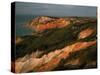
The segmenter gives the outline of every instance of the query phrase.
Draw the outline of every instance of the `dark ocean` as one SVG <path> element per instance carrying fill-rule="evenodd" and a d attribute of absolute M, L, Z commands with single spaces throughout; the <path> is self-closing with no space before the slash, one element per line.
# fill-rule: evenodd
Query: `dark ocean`
<path fill-rule="evenodd" d="M 16 36 L 21 36 L 28 35 L 33 34 L 31 33 L 35 30 L 32 30 L 26 27 L 25 25 L 31 20 L 36 17 L 38 16 L 28 15 L 16 15 L 15 18 L 15 30 Z"/>

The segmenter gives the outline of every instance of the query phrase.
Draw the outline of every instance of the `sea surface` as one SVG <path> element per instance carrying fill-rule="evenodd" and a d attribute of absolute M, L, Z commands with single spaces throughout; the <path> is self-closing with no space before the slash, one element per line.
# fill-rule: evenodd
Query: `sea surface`
<path fill-rule="evenodd" d="M 15 30 L 16 36 L 21 36 L 28 35 L 32 34 L 34 30 L 30 29 L 31 28 L 26 27 L 26 24 L 34 18 L 38 16 L 28 15 L 16 15 L 15 18 Z"/>

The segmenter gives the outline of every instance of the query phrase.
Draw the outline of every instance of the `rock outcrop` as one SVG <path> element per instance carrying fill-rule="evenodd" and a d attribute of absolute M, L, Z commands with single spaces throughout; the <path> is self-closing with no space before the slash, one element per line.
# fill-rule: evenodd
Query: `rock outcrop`
<path fill-rule="evenodd" d="M 79 33 L 79 39 L 83 39 L 91 35 L 91 33 L 92 35 L 95 30 L 90 28 L 88 28 L 84 30 Z"/>
<path fill-rule="evenodd" d="M 29 23 L 28 24 L 27 26 L 30 27 L 30 28 L 35 30 L 36 31 L 42 31 L 53 28 L 59 28 L 64 27 L 70 24 L 70 20 L 67 20 L 63 18 L 59 18 L 55 19 L 56 18 L 51 18 L 44 16 L 40 16 L 42 17 L 38 17 L 34 19 Z"/>
<path fill-rule="evenodd" d="M 73 52 L 73 53 L 78 51 L 82 51 L 83 50 L 84 52 L 84 49 L 90 47 L 94 45 L 96 45 L 96 41 L 92 41 L 88 42 L 78 42 L 73 44 L 69 46 L 64 47 L 63 49 L 55 50 L 49 53 L 44 55 L 40 58 L 32 57 L 30 54 L 29 58 L 24 57 L 16 60 L 15 64 L 16 66 L 15 65 L 15 70 L 17 73 L 22 72 L 28 72 L 33 70 L 34 71 L 38 71 L 36 72 L 43 71 L 49 71 L 54 69 L 60 65 L 60 63 L 62 60 L 65 61 L 69 58 L 67 57 L 70 57 L 71 53 Z M 69 60 L 71 61 L 64 64 L 66 65 L 71 64 L 72 65 L 76 65 L 81 64 L 80 57 L 78 59 L 74 59 L 74 62 L 73 60 Z M 21 60 L 25 59 L 24 60 L 24 61 Z"/>

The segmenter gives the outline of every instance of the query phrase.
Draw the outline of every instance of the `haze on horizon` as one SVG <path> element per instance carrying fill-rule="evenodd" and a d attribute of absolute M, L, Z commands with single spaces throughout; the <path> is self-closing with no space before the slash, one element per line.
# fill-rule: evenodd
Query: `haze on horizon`
<path fill-rule="evenodd" d="M 96 17 L 97 13 L 97 7 L 91 6 L 83 6 L 69 5 L 64 5 L 50 4 L 36 3 L 32 3 L 20 2 L 16 2 L 15 11 L 17 16 L 18 15 L 40 15 L 55 16 L 77 16 L 92 17 Z"/>

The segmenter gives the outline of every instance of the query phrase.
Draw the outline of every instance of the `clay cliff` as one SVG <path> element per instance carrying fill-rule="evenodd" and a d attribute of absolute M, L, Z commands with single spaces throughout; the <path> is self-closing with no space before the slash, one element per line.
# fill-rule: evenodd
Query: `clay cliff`
<path fill-rule="evenodd" d="M 42 16 L 31 20 L 27 25 L 30 28 L 35 30 L 36 32 L 32 33 L 35 35 L 31 35 L 21 36 L 16 39 L 16 56 L 15 61 L 12 61 L 12 67 L 13 71 L 15 67 L 15 73 L 30 72 L 34 72 L 49 71 L 68 70 L 79 69 L 83 69 L 96 68 L 97 66 L 97 21 L 95 18 L 79 17 L 71 17 L 57 18 Z M 14 58 L 13 56 L 12 58 Z"/>
<path fill-rule="evenodd" d="M 52 18 L 44 16 L 40 16 L 42 17 L 38 17 L 30 21 L 27 25 L 28 27 L 34 29 L 36 31 L 43 31 L 49 29 L 55 28 L 59 28 L 64 27 L 70 24 L 70 20 L 67 20 L 63 18 Z"/>

